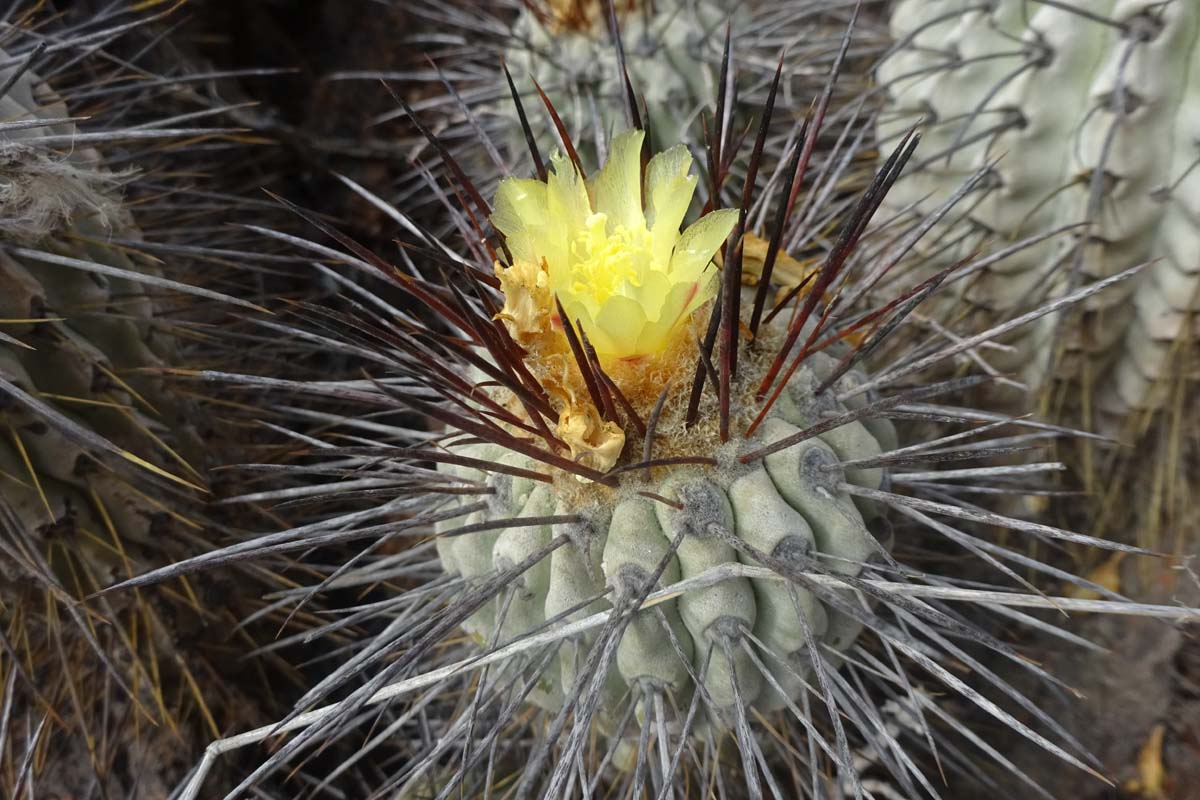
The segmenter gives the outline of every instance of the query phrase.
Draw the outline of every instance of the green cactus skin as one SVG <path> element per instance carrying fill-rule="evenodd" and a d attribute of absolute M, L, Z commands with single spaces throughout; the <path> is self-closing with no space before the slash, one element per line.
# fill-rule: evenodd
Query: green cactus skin
<path fill-rule="evenodd" d="M 926 164 L 898 184 L 887 201 L 894 210 L 913 204 L 919 213 L 928 212 L 974 171 L 991 164 L 980 191 L 969 195 L 962 227 L 945 226 L 941 242 L 958 241 L 935 255 L 937 263 L 948 264 L 987 239 L 999 246 L 1071 223 L 1090 222 L 1087 233 L 1056 237 L 1006 258 L 972 284 L 966 295 L 973 303 L 1005 315 L 1043 297 L 1155 259 L 1140 277 L 1091 298 L 1079 319 L 1064 331 L 1065 363 L 1058 373 L 1095 383 L 1094 406 L 1110 421 L 1119 422 L 1132 412 L 1158 409 L 1166 402 L 1172 377 L 1200 375 L 1192 355 L 1177 356 L 1200 337 L 1195 315 L 1200 284 L 1200 86 L 1200 7 L 1196 3 L 1141 0 L 1097 0 L 1068 6 L 1001 0 L 984 9 L 965 0 L 904 0 L 893 8 L 890 28 L 899 48 L 878 70 L 889 99 L 877 131 L 884 140 L 924 118 Z M 1057 320 L 1050 319 L 1021 340 L 1011 367 L 1020 367 L 1033 386 L 1044 384 L 1054 357 Z"/>
<path fill-rule="evenodd" d="M 560 487 L 523 478 L 448 465 L 442 471 L 464 482 L 481 482 L 492 490 L 487 509 L 438 526 L 439 534 L 488 521 L 580 513 L 587 521 L 568 528 L 571 542 L 516 579 L 511 599 L 495 598 L 463 627 L 480 642 L 507 643 L 573 607 L 572 620 L 612 607 L 609 601 L 584 602 L 610 588 L 614 598 L 638 596 L 677 538 L 680 543 L 653 588 L 660 588 L 728 563 L 758 564 L 727 541 L 732 534 L 757 551 L 801 565 L 805 556 L 833 574 L 856 576 L 882 549 L 866 526 L 877 510 L 838 489 L 844 481 L 877 490 L 887 477 L 880 469 L 841 471 L 840 462 L 871 458 L 896 442 L 890 421 L 879 418 L 873 431 L 856 421 L 769 456 L 751 467 L 733 461 L 713 469 L 677 469 L 648 482 L 627 480 L 608 497 L 576 507 Z M 613 707 L 630 686 L 648 684 L 670 692 L 682 704 L 694 690 L 693 677 L 703 674 L 705 695 L 717 709 L 734 704 L 733 679 L 725 659 L 709 657 L 721 638 L 744 628 L 789 662 L 773 665 L 774 677 L 790 694 L 783 698 L 741 654 L 734 661 L 741 698 L 763 711 L 777 710 L 798 697 L 811 666 L 805 651 L 810 637 L 839 653 L 853 645 L 861 626 L 842 612 L 826 608 L 812 593 L 777 580 L 735 577 L 640 612 L 624 633 L 607 684 Z M 445 572 L 472 580 L 521 563 L 551 542 L 552 524 L 491 530 L 435 539 Z M 747 451 L 782 439 L 845 409 L 827 390 L 818 401 L 811 391 L 820 378 L 808 365 L 795 373 L 774 413 L 744 445 Z M 550 711 L 559 708 L 574 676 L 574 651 L 568 647 L 544 676 L 532 700 Z M 448 448 L 454 454 L 532 470 L 536 462 L 487 442 Z M 813 366 L 827 376 L 837 361 L 819 353 Z M 683 507 L 679 509 L 637 493 L 646 491 Z M 856 377 L 847 377 L 836 388 L 852 387 Z M 677 650 L 690 658 L 692 670 L 686 668 Z M 664 619 L 673 633 L 664 635 Z"/>
<path fill-rule="evenodd" d="M 0 628 L 7 643 L 0 655 L 3 712 L 0 723 L 0 796 L 166 797 L 199 743 L 227 724 L 254 714 L 237 662 L 244 651 L 228 635 L 264 584 L 256 577 L 234 590 L 222 579 L 189 580 L 143 592 L 92 598 L 115 579 L 173 562 L 225 535 L 207 516 L 203 471 L 228 444 L 204 441 L 214 418 L 167 374 L 182 364 L 209 309 L 187 301 L 189 293 L 220 302 L 249 303 L 190 283 L 199 251 L 232 253 L 207 209 L 200 224 L 193 209 L 214 203 L 219 185 L 196 177 L 228 157 L 199 142 L 214 128 L 206 97 L 183 90 L 188 68 L 171 49 L 168 76 L 161 76 L 161 15 L 137 13 L 127 5 L 90 9 L 81 4 L 15 4 L 7 18 L 0 63 L 0 379 Z M 209 261 L 200 280 L 223 288 L 223 270 Z"/>

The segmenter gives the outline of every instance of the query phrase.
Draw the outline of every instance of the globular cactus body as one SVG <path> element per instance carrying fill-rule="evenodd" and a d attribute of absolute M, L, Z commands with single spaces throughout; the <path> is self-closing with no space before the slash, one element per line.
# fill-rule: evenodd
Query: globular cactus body
<path fill-rule="evenodd" d="M 581 493 L 568 476 L 564 486 L 455 466 L 442 468 L 460 481 L 482 483 L 492 490 L 486 508 L 439 526 L 438 552 L 446 572 L 477 580 L 520 564 L 549 544 L 553 524 L 526 525 L 455 535 L 454 530 L 500 520 L 549 518 L 578 512 L 585 520 L 569 528 L 570 543 L 514 580 L 511 598 L 497 597 L 464 626 L 481 642 L 501 644 L 528 633 L 571 608 L 575 619 L 611 607 L 609 600 L 586 601 L 612 589 L 612 597 L 629 599 L 647 591 L 646 581 L 657 574 L 656 589 L 727 564 L 760 565 L 752 553 L 760 553 L 793 565 L 800 572 L 817 569 L 854 577 L 882 549 L 866 526 L 876 510 L 839 488 L 845 480 L 877 490 L 886 477 L 880 469 L 855 470 L 847 477 L 839 464 L 873 458 L 896 443 L 890 422 L 876 419 L 873 433 L 858 420 L 774 454 L 749 467 L 732 458 L 714 468 L 677 468 L 648 482 L 631 476 L 618 487 Z M 608 684 L 615 703 L 631 684 L 648 683 L 670 690 L 678 702 L 688 701 L 695 676 L 704 675 L 705 692 L 718 709 L 733 705 L 732 677 L 725 659 L 711 654 L 722 638 L 736 642 L 744 629 L 789 662 L 771 665 L 786 697 L 766 683 L 741 652 L 735 660 L 740 696 L 764 710 L 780 708 L 799 694 L 810 665 L 805 651 L 811 641 L 837 652 L 850 647 L 862 627 L 852 618 L 827 606 L 811 592 L 776 579 L 733 577 L 640 612 L 624 633 Z M 813 396 L 814 370 L 806 368 L 795 375 L 773 414 L 743 446 L 746 451 L 781 440 L 846 409 L 829 391 Z M 553 710 L 560 706 L 574 674 L 573 654 L 563 651 L 560 666 L 548 668 L 534 701 Z M 453 454 L 530 470 L 537 466 L 532 460 L 488 442 L 447 447 Z M 828 375 L 837 362 L 821 354 L 813 361 Z M 749 546 L 742 552 L 729 542 L 732 536 Z M 664 634 L 661 615 L 670 623 L 672 635 Z M 688 671 L 677 650 L 692 661 Z"/>
<path fill-rule="evenodd" d="M 205 263 L 205 287 L 190 285 L 198 254 L 228 243 L 208 229 L 217 192 L 196 191 L 197 174 L 214 169 L 213 127 L 172 127 L 175 122 L 219 114 L 176 73 L 162 76 L 160 17 L 123 7 L 18 3 L 7 18 L 0 68 L 0 545 L 0 628 L 8 645 L 0 655 L 4 713 L 0 721 L 0 794 L 7 796 L 165 796 L 196 737 L 216 732 L 225 720 L 251 712 L 229 667 L 229 637 L 244 599 L 235 592 L 211 593 L 208 580 L 128 596 L 91 597 L 120 576 L 171 563 L 219 535 L 204 515 L 205 468 L 218 448 L 206 439 L 213 417 L 166 375 L 181 364 L 189 337 L 212 319 L 188 295 L 250 305 L 214 290 L 224 270 Z M 173 51 L 168 69 L 186 69 Z"/>
<path fill-rule="evenodd" d="M 1051 364 L 1065 363 L 1067 376 L 1096 385 L 1095 407 L 1116 424 L 1132 411 L 1154 410 L 1164 404 L 1170 379 L 1186 372 L 1196 375 L 1196 364 L 1177 357 L 1200 336 L 1195 317 L 1200 280 L 1200 79 L 1200 7 L 1194 3 L 1115 0 L 1064 5 L 1002 0 L 985 8 L 957 0 L 899 2 L 890 17 L 898 52 L 883 62 L 878 74 L 890 97 L 878 131 L 886 139 L 922 119 L 928 160 L 898 184 L 887 201 L 896 210 L 911 205 L 926 214 L 975 171 L 987 167 L 986 175 L 936 243 L 935 263 L 951 263 L 988 240 L 999 246 L 1079 222 L 1088 225 L 1026 248 L 996 263 L 965 292 L 973 303 L 1004 315 L 1023 310 L 1045 298 L 1154 259 L 1143 275 L 1093 297 L 1057 343 L 1058 321 L 1052 318 L 1025 336 L 1011 365 L 1020 367 L 1035 386 L 1045 383 Z"/>

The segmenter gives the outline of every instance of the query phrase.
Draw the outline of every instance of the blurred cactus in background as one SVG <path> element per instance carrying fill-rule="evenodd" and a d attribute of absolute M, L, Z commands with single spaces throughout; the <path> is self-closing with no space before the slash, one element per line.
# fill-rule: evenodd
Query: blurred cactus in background
<path fill-rule="evenodd" d="M 988 354 L 997 367 L 1018 371 L 1053 415 L 1138 445 L 1136 452 L 1098 451 L 1088 444 L 1076 460 L 1087 488 L 1104 495 L 1098 522 L 1106 532 L 1137 525 L 1146 544 L 1167 550 L 1186 546 L 1174 529 L 1196 524 L 1187 514 L 1197 454 L 1183 443 L 1194 439 L 1200 420 L 1190 396 L 1200 378 L 1197 313 L 1200 270 L 1200 53 L 1200 6 L 1186 2 L 1031 3 L 1006 0 L 983 7 L 956 0 L 897 3 L 890 13 L 895 48 L 877 74 L 888 99 L 877 130 L 885 143 L 919 122 L 929 153 L 889 198 L 889 208 L 921 216 L 978 170 L 984 170 L 959 213 L 947 217 L 922 251 L 924 269 L 956 261 L 983 246 L 999 248 L 1043 236 L 961 283 L 961 295 L 991 318 L 1001 318 L 1142 263 L 1148 265 L 1139 277 L 1096 295 L 1074 312 L 1050 318 L 1010 343 L 1015 351 Z M 1125 511 L 1132 504 L 1141 513 L 1134 521 Z"/>

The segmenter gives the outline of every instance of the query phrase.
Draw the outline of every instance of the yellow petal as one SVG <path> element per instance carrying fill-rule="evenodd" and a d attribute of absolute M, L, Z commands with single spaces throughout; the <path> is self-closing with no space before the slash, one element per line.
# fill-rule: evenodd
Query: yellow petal
<path fill-rule="evenodd" d="M 696 280 L 711 261 L 718 249 L 722 247 L 736 223 L 739 211 L 732 209 L 724 209 L 711 212 L 696 222 L 681 234 L 672 256 L 670 269 L 677 280 L 684 281 Z"/>
<path fill-rule="evenodd" d="M 651 252 L 656 263 L 669 264 L 673 250 L 680 237 L 680 226 L 689 208 L 697 181 L 697 177 L 693 175 L 674 179 L 671 183 L 657 189 L 662 196 L 658 202 L 658 212 L 651 228 Z"/>
<path fill-rule="evenodd" d="M 595 345 L 593 334 L 595 328 L 594 319 L 600 308 L 589 295 L 579 296 L 567 293 L 557 295 L 571 323 L 577 327 L 582 326 L 584 331 Z"/>
<path fill-rule="evenodd" d="M 499 185 L 495 199 L 491 221 L 496 230 L 504 235 L 514 259 L 536 263 L 540 260 L 538 250 L 542 237 L 541 233 L 546 222 L 548 213 L 546 184 L 538 180 L 506 178 Z"/>
<path fill-rule="evenodd" d="M 685 145 L 677 145 L 655 156 L 648 163 L 646 177 L 647 223 L 651 229 L 653 258 L 656 262 L 665 264 L 669 262 L 672 249 L 679 236 L 680 227 L 691 203 L 698 177 L 687 174 L 692 162 L 692 158 Z"/>
<path fill-rule="evenodd" d="M 679 144 L 653 156 L 648 163 L 646 172 L 647 224 L 652 226 L 665 213 L 667 203 L 674 204 L 677 199 L 669 195 L 670 189 L 675 186 L 678 179 L 689 177 L 688 172 L 692 163 L 692 156 L 685 145 Z M 682 221 L 681 215 L 676 229 Z"/>
<path fill-rule="evenodd" d="M 661 315 L 661 310 L 669 292 L 676 281 L 664 271 L 652 270 L 646 274 L 639 295 L 646 319 L 651 321 L 658 320 Z"/>
<path fill-rule="evenodd" d="M 691 314 L 715 296 L 717 288 L 716 280 L 718 272 L 715 268 L 704 271 L 695 283 L 696 291 L 690 295 L 681 317 L 685 318 Z"/>
<path fill-rule="evenodd" d="M 593 180 L 594 210 L 608 214 L 608 232 L 613 233 L 620 225 L 630 230 L 646 227 L 641 204 L 641 148 L 645 132 L 631 129 L 612 138 L 608 160 Z"/>
<path fill-rule="evenodd" d="M 541 225 L 545 223 L 547 188 L 546 184 L 535 179 L 504 178 L 498 187 L 491 219 L 498 230 L 507 234 L 513 232 L 522 225 Z"/>
<path fill-rule="evenodd" d="M 640 353 L 652 353 L 664 351 L 676 332 L 676 326 L 699 305 L 696 301 L 701 287 L 694 283 L 677 283 L 666 293 L 658 318 L 645 324 L 640 332 L 635 350 Z"/>
<path fill-rule="evenodd" d="M 547 183 L 548 189 L 547 198 L 550 215 L 554 220 L 565 223 L 573 229 L 582 225 L 584 220 L 593 212 L 584 181 L 568 158 L 556 153 L 551 157 L 552 166 Z"/>
<path fill-rule="evenodd" d="M 637 343 L 642 330 L 646 324 L 646 316 L 644 306 L 636 300 L 615 295 L 606 302 L 595 317 L 595 334 L 590 330 L 588 334 L 600 355 L 615 357 L 638 354 Z"/>

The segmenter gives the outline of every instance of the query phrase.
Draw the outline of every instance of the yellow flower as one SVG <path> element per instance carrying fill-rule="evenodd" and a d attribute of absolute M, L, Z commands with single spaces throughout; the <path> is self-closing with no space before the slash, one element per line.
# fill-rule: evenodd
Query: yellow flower
<path fill-rule="evenodd" d="M 712 259 L 732 231 L 738 212 L 728 210 L 709 213 L 681 233 L 681 225 L 693 198 L 697 177 L 688 174 L 692 160 L 685 146 L 676 146 L 650 159 L 642 185 L 641 150 L 644 133 L 633 130 L 614 137 L 608 162 L 587 182 L 566 158 L 555 154 L 547 181 L 505 179 L 498 189 L 491 223 L 505 236 L 511 263 L 495 265 L 506 301 L 499 315 L 515 338 L 530 354 L 530 364 L 560 414 L 556 433 L 581 464 L 603 471 L 614 465 L 622 452 L 626 434 L 616 422 L 602 418 L 589 396 L 568 347 L 556 299 L 571 322 L 583 330 L 609 375 L 616 381 L 631 377 L 637 385 L 625 384 L 622 390 L 636 401 L 659 394 L 659 385 L 647 390 L 641 384 L 663 367 L 662 355 L 684 344 L 682 332 L 695 332 L 690 317 L 715 295 L 717 269 Z"/>
<path fill-rule="evenodd" d="M 513 263 L 496 267 L 506 299 L 501 315 L 522 343 L 561 328 L 555 309 L 556 295 L 572 323 L 578 321 L 603 362 L 657 355 L 667 349 L 693 312 L 712 298 L 716 290 L 714 255 L 732 231 L 738 212 L 725 210 L 709 213 L 681 233 L 679 229 L 693 197 L 697 177 L 688 173 L 693 158 L 682 144 L 656 155 L 647 165 L 643 198 L 640 156 L 644 133 L 635 129 L 614 137 L 608 162 L 586 183 L 567 159 L 556 154 L 548 180 L 505 179 L 499 187 L 491 222 L 506 238 Z"/>

